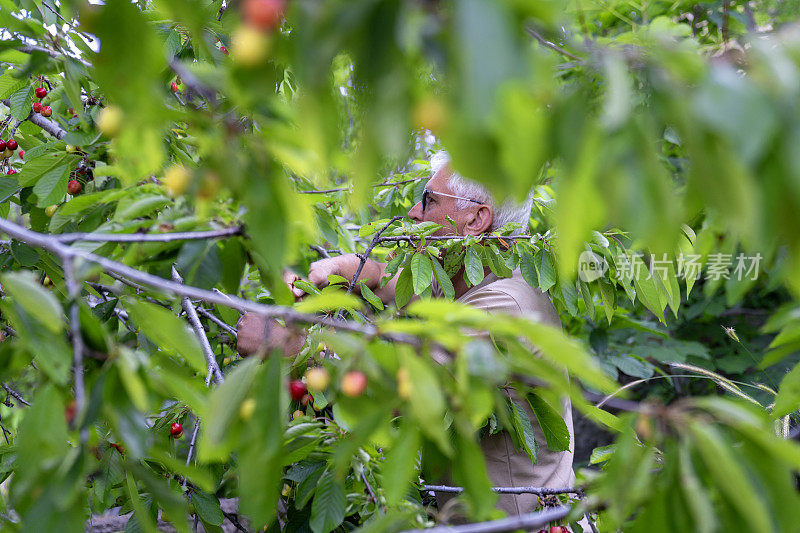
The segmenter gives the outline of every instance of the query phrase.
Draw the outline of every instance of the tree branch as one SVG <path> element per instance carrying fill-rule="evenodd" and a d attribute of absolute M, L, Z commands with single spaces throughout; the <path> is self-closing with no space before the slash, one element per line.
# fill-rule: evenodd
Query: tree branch
<path fill-rule="evenodd" d="M 497 533 L 521 530 L 529 531 L 544 527 L 548 523 L 561 520 L 567 516 L 571 510 L 571 506 L 559 506 L 541 511 L 492 521 L 455 526 L 439 526 L 428 529 L 407 530 L 401 533 L 423 532 L 430 533 Z"/>
<path fill-rule="evenodd" d="M 19 51 L 24 53 L 31 54 L 34 52 L 41 52 L 46 54 L 55 59 L 59 59 L 66 58 L 78 61 L 86 67 L 91 68 L 93 64 L 81 58 L 68 55 L 61 52 L 38 46 L 30 45 L 23 45 L 16 48 Z"/>
<path fill-rule="evenodd" d="M 142 234 L 138 233 L 126 234 L 98 233 L 69 233 L 53 235 L 51 236 L 59 242 L 67 244 L 78 241 L 97 242 L 137 243 L 150 242 L 169 242 L 181 240 L 198 240 L 230 237 L 242 234 L 243 227 L 240 225 L 217 230 L 165 233 L 161 234 Z"/>
<path fill-rule="evenodd" d="M 31 111 L 26 119 L 27 120 L 38 126 L 50 134 L 57 139 L 60 140 L 67 134 L 67 131 L 60 127 L 57 123 L 46 118 L 40 114 Z M 8 98 L 1 101 L 4 105 L 10 108 L 10 102 Z"/>
<path fill-rule="evenodd" d="M 572 494 L 583 495 L 583 489 L 573 487 L 555 488 L 528 486 L 522 487 L 492 487 L 492 491 L 501 494 L 535 494 L 541 496 L 564 494 Z M 463 487 L 440 485 L 423 485 L 421 490 L 448 493 L 460 493 L 464 491 Z"/>
<path fill-rule="evenodd" d="M 236 328 L 229 325 L 220 319 L 209 311 L 201 307 L 195 307 L 198 314 L 202 315 L 209 320 L 213 322 L 223 329 L 232 334 L 235 338 L 238 333 Z"/>
<path fill-rule="evenodd" d="M 164 292 L 217 304 L 243 311 L 251 311 L 264 316 L 282 318 L 289 322 L 316 324 L 341 330 L 364 334 L 369 337 L 379 336 L 386 339 L 419 346 L 419 341 L 415 336 L 399 333 L 381 333 L 377 327 L 357 324 L 350 322 L 317 315 L 298 312 L 289 307 L 256 303 L 235 296 L 184 285 L 149 274 L 94 253 L 64 245 L 49 235 L 31 231 L 8 220 L 0 218 L 0 231 L 32 246 L 48 250 L 56 254 L 71 257 L 80 257 L 87 261 L 96 263 L 106 271 L 118 274 L 134 281 Z"/>
<path fill-rule="evenodd" d="M 75 389 L 75 409 L 79 422 L 84 414 L 85 401 L 84 364 L 83 365 L 84 346 L 80 328 L 79 301 L 81 290 L 74 273 L 73 257 L 62 255 L 61 257 L 65 283 L 70 303 L 69 317 L 71 337 L 73 348 L 73 369 Z M 88 433 L 84 428 L 80 433 L 82 443 L 88 438 Z"/>
<path fill-rule="evenodd" d="M 425 176 L 414 178 L 393 182 L 388 182 L 372 185 L 376 188 L 385 188 L 408 183 L 429 179 L 429 176 Z M 324 194 L 336 192 L 341 192 L 350 190 L 350 187 L 342 187 L 338 188 L 325 189 L 321 190 L 315 189 L 300 191 L 296 191 L 301 194 Z"/>
<path fill-rule="evenodd" d="M 19 402 L 26 406 L 32 405 L 24 399 L 21 394 L 13 389 L 6 383 L 2 381 L 2 387 L 9 395 L 13 397 Z"/>
<path fill-rule="evenodd" d="M 520 240 L 531 239 L 532 235 L 521 235 L 501 236 L 493 235 L 467 236 L 456 235 L 428 236 L 398 235 L 400 236 L 388 236 L 379 238 L 377 242 L 407 242 L 411 243 L 424 239 L 427 241 L 436 241 L 463 240 L 469 237 L 473 237 L 479 240 L 498 240 L 502 241 L 509 240 Z"/>
<path fill-rule="evenodd" d="M 204 353 L 209 374 L 205 384 L 208 386 L 212 377 L 215 383 L 220 384 L 224 382 L 224 378 L 219 368 L 205 332 L 193 304 L 188 297 L 182 298 L 182 306 L 192 327 L 200 342 Z M 182 284 L 183 280 L 174 265 L 172 268 L 172 277 L 175 282 Z"/>
<path fill-rule="evenodd" d="M 540 34 L 531 27 L 527 27 L 526 32 L 533 37 L 538 41 L 544 46 L 578 62 L 580 64 L 584 64 L 584 60 L 578 56 L 575 55 L 569 52 L 555 44 L 547 40 Z"/>

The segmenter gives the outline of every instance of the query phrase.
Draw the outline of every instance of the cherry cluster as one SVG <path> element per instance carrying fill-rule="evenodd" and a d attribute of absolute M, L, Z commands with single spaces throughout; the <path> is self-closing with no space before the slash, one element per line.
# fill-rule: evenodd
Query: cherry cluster
<path fill-rule="evenodd" d="M 326 369 L 322 367 L 312 367 L 306 371 L 305 380 L 299 379 L 291 380 L 288 384 L 289 394 L 293 402 L 298 402 L 301 407 L 305 407 L 313 403 L 314 398 L 310 392 L 324 392 L 330 384 L 330 377 Z M 368 382 L 366 374 L 359 370 L 351 370 L 344 374 L 340 382 L 340 392 L 345 396 L 353 398 L 359 397 L 365 392 Z M 306 414 L 299 409 L 293 412 L 292 418 L 296 419 Z"/>
<path fill-rule="evenodd" d="M 32 112 L 40 114 L 45 117 L 50 117 L 52 114 L 52 109 L 49 105 L 45 105 L 39 101 L 32 104 Z M 47 96 L 48 92 L 46 88 L 42 87 L 38 87 L 34 89 L 34 95 L 41 100 Z"/>
<path fill-rule="evenodd" d="M 0 155 L 2 155 L 4 162 L 8 162 L 9 158 L 13 157 L 14 152 L 18 147 L 17 141 L 12 138 L 5 141 L 0 138 Z M 6 175 L 13 175 L 17 173 L 17 170 L 14 168 L 9 166 L 6 171 Z M 18 155 L 21 159 L 24 155 L 24 151 L 20 150 Z"/>

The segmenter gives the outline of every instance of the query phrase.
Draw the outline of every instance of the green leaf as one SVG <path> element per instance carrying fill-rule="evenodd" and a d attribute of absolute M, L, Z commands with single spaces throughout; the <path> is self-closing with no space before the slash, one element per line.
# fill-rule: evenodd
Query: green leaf
<path fill-rule="evenodd" d="M 687 440 L 680 440 L 678 455 L 680 482 L 680 487 L 683 492 L 698 533 L 711 533 L 717 530 L 717 522 L 713 505 L 708 494 L 703 488 L 694 467 L 689 446 Z"/>
<path fill-rule="evenodd" d="M 538 274 L 539 286 L 544 293 L 554 286 L 557 280 L 555 264 L 553 256 L 547 246 L 544 246 L 534 254 L 534 264 Z"/>
<path fill-rule="evenodd" d="M 213 391 L 206 407 L 207 411 L 203 415 L 203 429 L 200 433 L 200 440 L 198 448 L 198 458 L 205 462 L 224 460 L 229 452 L 229 448 L 232 444 L 229 438 L 230 434 L 229 427 L 241 404 L 247 395 L 257 375 L 258 361 L 256 357 L 251 357 L 236 366 L 233 371 L 226 375 L 225 382 Z"/>
<path fill-rule="evenodd" d="M 48 171 L 38 180 L 33 188 L 33 192 L 38 198 L 37 207 L 44 207 L 58 203 L 67 194 L 67 186 L 69 171 L 66 166 L 59 166 Z"/>
<path fill-rule="evenodd" d="M 630 355 L 613 355 L 608 357 L 608 361 L 615 366 L 621 371 L 630 376 L 641 378 L 649 378 L 654 374 L 655 368 L 649 363 Z"/>
<path fill-rule="evenodd" d="M 127 194 L 127 191 L 121 190 L 108 190 L 94 193 L 82 194 L 73 198 L 66 203 L 60 206 L 58 210 L 58 214 L 64 216 L 70 216 L 81 212 L 90 207 L 100 204 L 108 203 L 117 199 Z"/>
<path fill-rule="evenodd" d="M 398 309 L 402 308 L 410 301 L 414 294 L 413 287 L 411 270 L 409 267 L 405 267 L 400 274 L 397 279 L 395 290 L 395 302 Z"/>
<path fill-rule="evenodd" d="M 532 287 L 536 288 L 540 287 L 538 273 L 535 264 L 534 256 L 526 250 L 520 257 L 520 270 L 524 280 Z"/>
<path fill-rule="evenodd" d="M 52 293 L 43 287 L 38 282 L 32 273 L 22 271 L 9 273 L 2 276 L 2 285 L 6 292 L 31 316 L 37 320 L 40 324 L 54 333 L 62 331 L 65 325 L 61 305 Z"/>
<path fill-rule="evenodd" d="M 240 510 L 251 518 L 255 530 L 273 520 L 282 482 L 283 465 L 282 446 L 288 402 L 281 369 L 282 357 L 271 357 L 266 361 L 253 384 L 252 395 L 256 402 L 256 407 L 251 422 L 240 427 L 241 436 L 232 435 L 231 439 L 237 446 L 237 457 L 239 482 Z"/>
<path fill-rule="evenodd" d="M 798 364 L 788 373 L 782 379 L 775 401 L 772 414 L 776 417 L 786 416 L 800 408 L 800 364 Z"/>
<path fill-rule="evenodd" d="M 569 449 L 570 438 L 569 431 L 560 413 L 538 395 L 534 393 L 529 393 L 526 398 L 538 421 L 541 429 L 545 437 L 548 448 L 557 452 L 564 451 Z"/>
<path fill-rule="evenodd" d="M 315 533 L 328 533 L 341 524 L 345 517 L 346 499 L 344 488 L 341 483 L 336 479 L 331 471 L 328 471 L 323 474 L 318 483 L 312 504 L 310 524 L 311 530 Z"/>
<path fill-rule="evenodd" d="M 4 177 L 0 177 L 0 203 L 3 203 L 20 190 L 17 180 L 13 178 L 2 176 Z"/>
<path fill-rule="evenodd" d="M 168 197 L 161 195 L 152 195 L 127 197 L 119 201 L 113 220 L 120 222 L 129 220 L 151 214 L 158 209 L 168 205 L 173 202 Z"/>
<path fill-rule="evenodd" d="M 593 321 L 595 320 L 595 309 L 592 294 L 588 284 L 582 281 L 577 281 L 580 291 L 580 293 L 586 309 L 589 319 Z"/>
<path fill-rule="evenodd" d="M 78 158 L 77 156 L 70 156 L 63 152 L 49 152 L 41 156 L 27 161 L 18 174 L 18 179 L 20 187 L 28 187 L 34 185 L 43 175 L 56 168 L 63 166 L 69 168 L 73 167 Z"/>
<path fill-rule="evenodd" d="M 601 298 L 603 303 L 603 309 L 609 325 L 610 325 L 613 319 L 616 305 L 616 291 L 610 283 L 600 280 L 599 282 Z"/>
<path fill-rule="evenodd" d="M 193 491 L 191 498 L 192 503 L 194 503 L 196 511 L 201 520 L 210 524 L 217 526 L 221 526 L 224 518 L 219 501 L 214 495 L 199 491 Z"/>
<path fill-rule="evenodd" d="M 384 308 L 383 302 L 380 299 L 364 282 L 359 282 L 360 290 L 362 297 L 378 310 L 383 310 Z"/>
<path fill-rule="evenodd" d="M 217 242 L 199 240 L 186 242 L 182 247 L 176 262 L 176 267 L 183 277 L 185 284 L 209 290 L 219 282 L 222 276 L 223 267 Z"/>
<path fill-rule="evenodd" d="M 295 306 L 296 311 L 307 313 L 313 313 L 323 311 L 329 311 L 343 309 L 360 309 L 362 304 L 356 296 L 337 290 L 324 290 L 319 294 L 310 295 Z"/>
<path fill-rule="evenodd" d="M 411 415 L 426 435 L 437 444 L 442 452 L 448 456 L 451 452 L 451 445 L 442 421 L 445 413 L 445 401 L 441 387 L 435 373 L 432 360 L 423 360 L 409 350 L 404 349 L 400 353 L 402 365 L 407 368 L 410 381 L 411 392 L 409 398 Z"/>
<path fill-rule="evenodd" d="M 392 446 L 386 454 L 386 460 L 382 468 L 383 480 L 383 486 L 386 493 L 387 504 L 391 506 L 398 504 L 408 491 L 409 484 L 416 476 L 416 463 L 420 446 L 419 431 L 414 424 L 406 422 L 401 425 L 400 431 Z"/>
<path fill-rule="evenodd" d="M 462 429 L 457 432 L 452 474 L 455 484 L 465 487 L 463 496 L 471 510 L 470 515 L 479 520 L 486 520 L 494 510 L 494 506 L 497 499 L 497 494 L 491 491 L 492 484 L 488 477 L 485 458 L 481 450 L 471 432 L 467 433 L 466 429 Z"/>
<path fill-rule="evenodd" d="M 748 531 L 766 533 L 773 531 L 768 509 L 761 495 L 754 486 L 736 454 L 731 442 L 725 440 L 720 432 L 712 425 L 695 421 L 691 421 L 688 428 L 696 442 L 696 448 L 714 484 L 723 496 L 738 512 L 745 522 Z"/>
<path fill-rule="evenodd" d="M 29 80 L 25 78 L 21 79 L 15 78 L 13 74 L 14 71 L 6 70 L 0 78 L 0 99 L 4 99 L 8 98 L 13 94 L 18 92 L 22 89 L 28 88 L 30 84 Z"/>
<path fill-rule="evenodd" d="M 34 96 L 34 90 L 33 85 L 29 85 L 21 89 L 9 96 L 10 109 L 11 115 L 17 120 L 21 121 L 26 119 L 30 114 Z"/>
<path fill-rule="evenodd" d="M 524 409 L 514 401 L 509 400 L 509 405 L 511 409 L 511 420 L 514 431 L 510 433 L 518 449 L 523 450 L 535 465 L 537 461 L 538 445 L 535 439 L 530 419 Z"/>
<path fill-rule="evenodd" d="M 455 295 L 454 292 L 454 288 L 451 280 L 442 266 L 436 258 L 431 260 L 433 267 L 434 275 L 446 298 L 453 299 Z"/>
<path fill-rule="evenodd" d="M 169 353 L 179 355 L 193 368 L 204 375 L 207 371 L 205 360 L 199 341 L 185 322 L 176 316 L 170 311 L 154 304 L 130 297 L 125 299 L 125 304 L 132 318 L 146 336 L 152 340 L 155 344 Z"/>
<path fill-rule="evenodd" d="M 479 252 L 475 246 L 471 246 L 466 249 L 466 253 L 464 261 L 465 273 L 465 278 L 469 285 L 472 286 L 478 285 L 484 278 L 484 269 L 482 260 Z"/>
<path fill-rule="evenodd" d="M 36 249 L 18 241 L 12 241 L 10 246 L 11 252 L 14 257 L 21 266 L 29 268 L 35 266 L 39 260 L 39 253 Z"/>
<path fill-rule="evenodd" d="M 419 295 L 432 285 L 433 267 L 430 258 L 424 253 L 420 252 L 413 255 L 411 262 L 411 270 L 413 278 L 413 283 L 414 293 Z"/>

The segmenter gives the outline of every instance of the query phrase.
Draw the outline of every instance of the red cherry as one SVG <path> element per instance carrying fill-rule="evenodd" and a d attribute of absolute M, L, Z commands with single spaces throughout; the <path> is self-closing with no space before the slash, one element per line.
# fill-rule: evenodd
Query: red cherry
<path fill-rule="evenodd" d="M 19 158 L 22 159 L 24 158 L 25 151 L 24 150 L 20 150 L 18 154 Z"/>
<path fill-rule="evenodd" d="M 300 380 L 292 380 L 289 384 L 289 389 L 290 395 L 293 401 L 299 401 L 306 395 L 308 391 L 306 385 Z"/>
<path fill-rule="evenodd" d="M 260 30 L 270 31 L 280 26 L 286 7 L 286 0 L 245 0 L 243 7 L 245 21 L 250 25 Z"/>
<path fill-rule="evenodd" d="M 223 54 L 228 55 L 229 53 L 227 49 L 224 45 L 221 45 L 220 48 L 220 50 Z"/>
<path fill-rule="evenodd" d="M 42 116 L 46 117 L 50 117 L 52 114 L 52 108 L 49 106 L 44 106 L 41 112 Z"/>
<path fill-rule="evenodd" d="M 40 88 L 36 88 L 34 92 L 36 97 L 41 99 L 45 97 L 48 93 L 47 90 L 43 87 L 38 87 Z"/>
<path fill-rule="evenodd" d="M 37 113 L 41 113 L 43 106 L 44 105 L 40 102 L 35 102 L 32 104 L 32 108 L 33 112 Z"/>
<path fill-rule="evenodd" d="M 176 438 L 180 438 L 182 436 L 183 428 L 181 424 L 177 422 L 176 422 L 171 425 L 170 430 L 170 435 Z"/>
<path fill-rule="evenodd" d="M 82 186 L 80 182 L 76 180 L 70 180 L 67 187 L 68 193 L 74 196 L 80 193 L 82 189 Z"/>
<path fill-rule="evenodd" d="M 7 175 L 13 175 L 17 173 L 17 170 L 13 168 L 9 168 L 7 171 Z"/>
<path fill-rule="evenodd" d="M 173 81 L 170 87 L 172 92 L 174 93 L 178 91 L 178 87 L 176 83 L 176 82 Z"/>
<path fill-rule="evenodd" d="M 71 107 L 67 109 L 67 114 L 74 115 L 74 109 Z"/>
<path fill-rule="evenodd" d="M 13 151 L 17 149 L 18 145 L 18 143 L 13 139 L 9 139 L 6 143 L 6 148 Z"/>
<path fill-rule="evenodd" d="M 6 142 L 2 140 L 0 140 L 0 152 L 4 151 L 6 148 Z"/>

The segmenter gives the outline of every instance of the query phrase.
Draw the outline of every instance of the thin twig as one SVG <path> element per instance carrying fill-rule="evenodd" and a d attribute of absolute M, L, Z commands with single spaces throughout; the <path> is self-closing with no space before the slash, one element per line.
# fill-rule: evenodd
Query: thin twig
<path fill-rule="evenodd" d="M 225 518 L 229 520 L 237 530 L 244 533 L 248 533 L 248 530 L 243 526 L 241 524 L 238 520 L 238 516 L 234 513 L 230 513 L 222 511 Z"/>
<path fill-rule="evenodd" d="M 501 494 L 535 494 L 541 496 L 545 496 L 563 494 L 572 494 L 583 495 L 583 490 L 575 487 L 554 488 L 531 486 L 526 486 L 522 487 L 492 487 L 492 491 Z M 420 488 L 425 491 L 432 491 L 446 493 L 460 493 L 464 491 L 463 487 L 440 485 L 424 485 Z"/>
<path fill-rule="evenodd" d="M 202 315 L 233 335 L 237 336 L 237 329 L 229 325 L 217 317 L 209 311 L 201 307 L 197 307 L 196 310 L 198 314 Z"/>
<path fill-rule="evenodd" d="M 39 46 L 31 45 L 23 45 L 16 48 L 19 51 L 24 53 L 31 54 L 34 52 L 41 52 L 46 54 L 55 59 L 69 58 L 78 61 L 86 67 L 91 68 L 93 64 L 79 57 L 75 57 L 67 54 Z"/>
<path fill-rule="evenodd" d="M 6 383 L 2 381 L 2 387 L 9 395 L 13 397 L 19 402 L 26 406 L 32 405 L 24 399 L 20 393 L 13 389 Z"/>
<path fill-rule="evenodd" d="M 386 188 L 431 178 L 428 176 L 424 176 L 393 182 L 388 182 L 372 185 L 376 188 Z M 337 192 L 341 192 L 350 190 L 350 186 L 344 187 L 318 190 L 320 189 L 316 189 L 296 191 L 301 194 L 325 194 Z"/>
<path fill-rule="evenodd" d="M 209 374 L 209 378 L 206 380 L 208 385 L 212 376 L 215 383 L 220 384 L 224 382 L 224 378 L 220 370 L 204 329 L 199 319 L 196 309 L 188 297 L 182 299 L 182 306 L 193 329 L 200 342 L 204 353 Z M 172 268 L 172 277 L 175 282 L 180 283 L 184 282 L 174 265 Z"/>
<path fill-rule="evenodd" d="M 407 530 L 401 533 L 421 532 L 432 533 L 499 533 L 520 530 L 528 531 L 544 527 L 547 523 L 559 521 L 566 517 L 571 510 L 571 506 L 559 506 L 537 512 L 490 521 L 457 526 L 439 526 L 428 529 Z"/>
<path fill-rule="evenodd" d="M 363 470 L 361 473 L 361 478 L 365 485 L 370 498 L 376 506 L 384 515 L 387 511 L 386 506 L 379 503 L 371 486 L 367 479 L 367 478 Z"/>
<path fill-rule="evenodd" d="M 67 256 L 61 256 L 64 279 L 70 303 L 70 327 L 73 349 L 73 368 L 75 392 L 75 409 L 79 421 L 84 412 L 85 404 L 84 365 L 83 363 L 84 347 L 80 328 L 79 305 L 79 300 L 81 289 L 75 277 L 74 268 L 74 258 Z M 85 442 L 88 437 L 88 431 L 84 429 L 81 433 L 81 441 Z"/>
<path fill-rule="evenodd" d="M 526 32 L 533 37 L 542 44 L 542 45 L 582 64 L 585 63 L 583 59 L 569 52 L 555 44 L 547 40 L 540 34 L 531 27 L 527 27 Z"/>
<path fill-rule="evenodd" d="M 222 17 L 229 5 L 230 0 L 223 0 L 223 1 L 217 15 L 217 21 L 221 21 Z"/>
<path fill-rule="evenodd" d="M 463 240 L 471 237 L 475 238 L 479 241 L 484 240 L 498 240 L 502 241 L 509 240 L 527 240 L 533 237 L 530 235 L 513 235 L 507 236 L 487 235 L 486 234 L 477 236 L 457 235 L 434 235 L 424 236 L 404 235 L 380 237 L 377 242 L 409 242 L 418 241 L 424 239 L 427 241 L 436 241 Z"/>
<path fill-rule="evenodd" d="M 369 256 L 376 245 L 380 242 L 381 236 L 392 224 L 403 217 L 398 215 L 394 217 L 388 222 L 377 232 L 372 240 L 363 254 L 359 254 L 360 259 L 360 263 L 347 289 L 347 294 L 350 294 L 355 286 L 358 279 Z"/>
<path fill-rule="evenodd" d="M 310 248 L 316 252 L 323 258 L 329 258 L 330 256 L 329 251 L 322 247 L 317 245 L 310 245 Z"/>
<path fill-rule="evenodd" d="M 230 237 L 242 234 L 242 226 L 235 226 L 218 230 L 180 232 L 156 234 L 143 234 L 139 233 L 125 234 L 97 233 L 69 233 L 54 235 L 52 236 L 61 243 L 72 243 L 77 241 L 100 242 L 137 243 L 142 242 L 169 242 L 181 240 L 197 240 L 212 239 L 226 237 Z"/>

